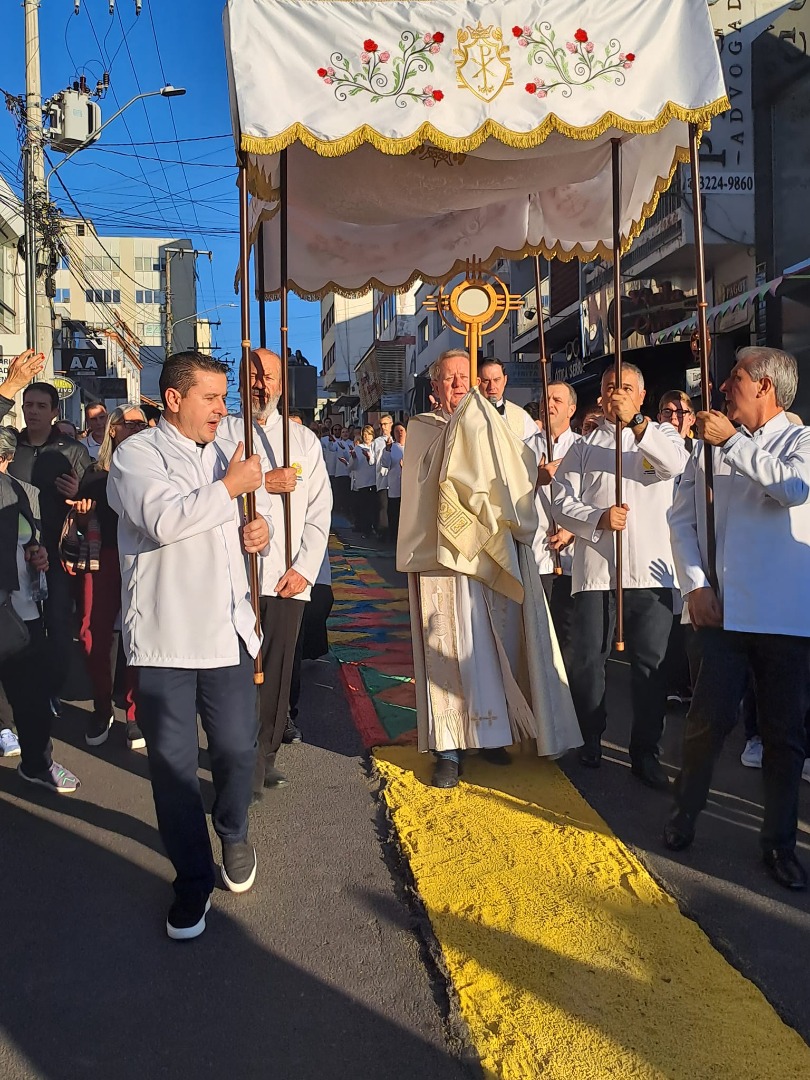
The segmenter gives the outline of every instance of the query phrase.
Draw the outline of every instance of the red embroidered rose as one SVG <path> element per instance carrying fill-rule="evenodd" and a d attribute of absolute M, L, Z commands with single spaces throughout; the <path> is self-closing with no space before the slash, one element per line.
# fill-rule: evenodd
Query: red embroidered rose
<path fill-rule="evenodd" d="M 444 96 L 443 91 L 439 90 L 433 90 L 432 95 L 434 101 L 439 102 L 443 100 Z"/>
<path fill-rule="evenodd" d="M 580 43 L 585 44 L 588 40 L 588 35 L 585 30 L 580 28 L 576 32 L 574 36 L 575 40 Z"/>
<path fill-rule="evenodd" d="M 530 82 L 525 85 L 525 90 L 527 93 L 534 94 L 538 88 L 534 82 Z"/>
<path fill-rule="evenodd" d="M 626 56 L 626 60 L 632 63 L 635 59 L 635 54 L 631 53 L 627 53 Z"/>
<path fill-rule="evenodd" d="M 514 37 L 519 38 L 523 35 L 523 28 L 519 26 L 515 26 L 511 29 Z"/>
<path fill-rule="evenodd" d="M 317 75 L 322 78 L 326 77 L 328 73 L 326 69 L 322 67 L 318 69 L 317 70 Z"/>
<path fill-rule="evenodd" d="M 363 46 L 364 51 L 369 53 L 373 53 L 378 50 L 378 46 L 376 42 L 372 39 L 365 39 Z"/>
<path fill-rule="evenodd" d="M 443 43 L 444 39 L 444 34 L 441 32 L 437 32 L 432 35 L 432 39 L 435 44 L 439 44 Z"/>

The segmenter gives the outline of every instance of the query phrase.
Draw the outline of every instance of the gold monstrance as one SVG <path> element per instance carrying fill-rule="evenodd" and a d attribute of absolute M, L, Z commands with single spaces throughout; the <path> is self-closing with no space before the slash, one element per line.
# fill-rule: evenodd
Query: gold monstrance
<path fill-rule="evenodd" d="M 453 288 L 448 296 L 442 285 L 437 294 L 429 295 L 424 302 L 424 307 L 429 310 L 438 311 L 443 322 L 450 329 L 464 336 L 471 363 L 471 385 L 475 382 L 477 375 L 477 361 L 484 334 L 492 332 L 504 323 L 509 313 L 523 305 L 522 296 L 511 294 L 506 284 L 493 274 L 482 272 L 481 260 L 474 258 L 466 263 L 465 279 Z"/>

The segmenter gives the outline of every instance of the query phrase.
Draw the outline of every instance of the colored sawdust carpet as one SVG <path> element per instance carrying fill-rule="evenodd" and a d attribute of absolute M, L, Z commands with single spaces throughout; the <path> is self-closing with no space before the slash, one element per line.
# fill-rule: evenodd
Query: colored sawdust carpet
<path fill-rule="evenodd" d="M 391 814 L 487 1077 L 510 1080 L 777 1080 L 810 1075 L 810 1050 L 796 1032 L 784 1025 L 762 994 L 717 952 L 698 926 L 685 916 L 554 764 L 520 753 L 510 768 L 498 768 L 467 755 L 464 779 L 457 789 L 442 792 L 428 786 L 433 760 L 410 747 L 384 747 L 375 754 Z"/>
<path fill-rule="evenodd" d="M 347 545 L 333 535 L 329 540 L 335 603 L 329 623 L 330 648 L 340 663 L 341 675 L 354 722 L 366 747 L 415 741 L 416 715 L 410 626 L 406 589 L 390 585 L 374 570 L 361 550 Z"/>

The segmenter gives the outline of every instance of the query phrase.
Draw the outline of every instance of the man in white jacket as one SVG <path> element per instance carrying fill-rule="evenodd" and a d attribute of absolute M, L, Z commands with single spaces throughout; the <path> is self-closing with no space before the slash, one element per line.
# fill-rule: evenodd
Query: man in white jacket
<path fill-rule="evenodd" d="M 606 726 L 605 669 L 615 630 L 615 531 L 623 531 L 624 618 L 632 688 L 633 722 L 629 748 L 633 775 L 650 787 L 666 788 L 669 778 L 657 759 L 666 706 L 666 682 L 661 670 L 671 629 L 674 571 L 666 518 L 673 501 L 673 479 L 682 473 L 689 459 L 682 440 L 671 424 L 656 425 L 640 413 L 645 394 L 642 374 L 634 365 L 624 364 L 619 387 L 612 367 L 604 373 L 601 387 L 603 418 L 593 434 L 572 446 L 557 471 L 553 489 L 553 507 L 556 523 L 576 535 L 572 581 L 574 608 L 567 668 L 584 744 L 579 754 L 582 765 L 597 768 L 601 760 L 601 738 Z M 622 425 L 623 505 L 615 506 L 615 446 L 617 416 Z"/>
<path fill-rule="evenodd" d="M 231 891 L 244 892 L 252 886 L 256 871 L 256 852 L 247 842 L 248 814 L 256 755 L 257 697 L 253 679 L 254 658 L 260 647 L 250 602 L 244 553 L 268 550 L 270 533 L 267 520 L 260 516 L 242 526 L 239 497 L 262 486 L 261 460 L 255 455 L 245 461 L 241 442 L 228 456 L 217 442 L 218 425 L 226 414 L 227 368 L 211 357 L 192 352 L 173 355 L 162 367 L 160 386 L 165 412 L 157 427 L 129 438 L 113 454 L 107 490 L 110 505 L 119 516 L 119 551 L 122 573 L 122 629 L 127 662 L 138 669 L 140 718 L 147 745 L 159 831 L 176 872 L 175 900 L 168 914 L 167 931 L 172 939 L 188 939 L 202 934 L 215 882 L 215 867 L 197 775 L 198 746 L 197 711 L 206 732 L 216 795 L 211 819 L 222 844 L 222 880 Z"/>
<path fill-rule="evenodd" d="M 301 732 L 288 721 L 288 707 L 296 644 L 304 612 L 304 602 L 308 601 L 325 555 L 331 521 L 332 491 L 320 444 L 311 431 L 296 423 L 289 423 L 290 468 L 283 468 L 283 420 L 278 408 L 281 392 L 281 362 L 278 355 L 266 349 L 257 349 L 253 354 L 251 394 L 254 413 L 254 447 L 259 456 L 270 501 L 270 514 L 273 530 L 269 551 L 260 558 L 260 580 L 263 639 L 264 681 L 259 691 L 260 713 L 259 753 L 254 776 L 254 798 L 260 798 L 264 787 L 272 788 L 287 781 L 274 765 L 282 741 L 301 741 Z M 223 421 L 218 438 L 230 449 L 238 445 L 243 424 L 241 417 L 229 416 Z M 286 568 L 283 493 L 290 493 L 292 567 Z"/>
<path fill-rule="evenodd" d="M 714 410 L 697 415 L 702 438 L 712 445 L 716 548 L 716 587 L 712 584 L 707 545 L 703 446 L 696 447 L 678 488 L 670 518 L 672 543 L 680 584 L 693 628 L 697 674 L 684 734 L 682 769 L 676 787 L 677 810 L 665 829 L 665 844 L 674 851 L 688 847 L 694 836 L 696 818 L 707 802 L 714 765 L 726 735 L 734 726 L 750 670 L 754 677 L 758 721 L 763 745 L 764 818 L 760 838 L 763 860 L 777 883 L 794 890 L 807 889 L 807 874 L 795 856 L 799 789 L 805 756 L 804 725 L 810 693 L 810 428 L 791 425 L 785 413 L 795 397 L 798 380 L 796 360 L 788 354 L 772 348 L 750 347 L 739 350 L 736 364 L 721 389 L 727 400 L 728 416 Z"/>

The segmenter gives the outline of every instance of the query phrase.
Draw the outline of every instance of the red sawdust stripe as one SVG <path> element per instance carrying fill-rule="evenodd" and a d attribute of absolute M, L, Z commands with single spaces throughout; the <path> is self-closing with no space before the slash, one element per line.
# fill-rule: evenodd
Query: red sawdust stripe
<path fill-rule="evenodd" d="M 375 709 L 363 683 L 359 668 L 351 664 L 340 664 L 340 670 L 353 720 L 366 749 L 390 743 L 390 737 L 381 724 Z"/>

